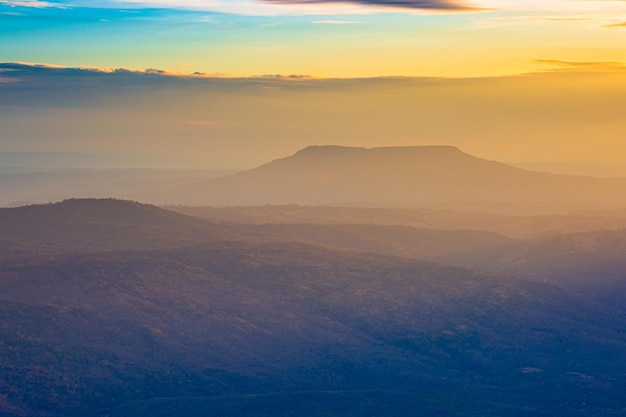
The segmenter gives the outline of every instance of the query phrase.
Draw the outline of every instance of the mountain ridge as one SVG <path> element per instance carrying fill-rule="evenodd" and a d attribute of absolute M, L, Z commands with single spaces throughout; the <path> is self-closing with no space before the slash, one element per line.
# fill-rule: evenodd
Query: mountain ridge
<path fill-rule="evenodd" d="M 511 240 L 496 233 L 474 230 L 432 230 L 407 226 L 366 224 L 340 225 L 313 225 L 309 224 L 271 225 L 249 225 L 214 221 L 190 216 L 150 205 L 130 201 L 111 199 L 73 199 L 57 203 L 0 209 L 0 247 L 5 253 L 0 259 L 21 254 L 25 256 L 34 253 L 45 254 L 106 250 L 148 249 L 205 244 L 219 240 L 248 241 L 299 242 L 330 248 L 372 252 L 421 258 L 501 245 Z"/>
<path fill-rule="evenodd" d="M 307 147 L 290 156 L 278 159 L 249 170 L 205 181 L 198 185 L 172 191 L 170 203 L 175 204 L 226 206 L 276 204 L 328 205 L 367 204 L 382 206 L 395 205 L 414 205 L 451 202 L 559 202 L 609 204 L 626 204 L 626 179 L 602 179 L 530 171 L 471 155 L 453 146 L 421 146 L 366 148 L 326 145 Z"/>
<path fill-rule="evenodd" d="M 8 266 L 1 271 L 4 290 L 0 295 L 0 311 L 6 320 L 0 358 L 0 388 L 13 387 L 5 401 L 25 410 L 25 416 L 46 417 L 52 409 L 59 416 L 99 416 L 118 406 L 123 412 L 135 401 L 163 398 L 206 397 L 276 392 L 408 389 L 421 400 L 438 396 L 453 399 L 461 395 L 485 402 L 480 409 L 490 410 L 489 401 L 503 402 L 525 417 L 542 411 L 555 416 L 571 415 L 586 402 L 588 411 L 607 409 L 616 413 L 622 407 L 626 340 L 623 317 L 554 286 L 429 262 L 328 250 L 300 244 L 248 244 L 220 242 L 198 247 L 69 255 L 39 263 Z M 411 413 L 398 403 L 397 416 Z M 175 402 L 183 411 L 189 404 Z"/>

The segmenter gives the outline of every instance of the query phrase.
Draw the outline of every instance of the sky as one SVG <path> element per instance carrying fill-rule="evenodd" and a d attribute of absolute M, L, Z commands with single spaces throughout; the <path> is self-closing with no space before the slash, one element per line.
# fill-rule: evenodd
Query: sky
<path fill-rule="evenodd" d="M 626 41 L 626 2 L 595 0 L 392 0 L 357 0 L 340 3 L 324 0 L 228 0 L 146 1 L 86 0 L 26 1 L 0 0 L 0 52 L 3 61 L 20 61 L 75 66 L 121 67 L 142 69 L 155 68 L 176 72 L 199 72 L 245 76 L 267 74 L 304 74 L 322 77 L 430 76 L 462 77 L 514 74 L 544 69 L 539 60 L 561 60 L 587 62 L 623 60 Z"/>
<path fill-rule="evenodd" d="M 626 105 L 626 1 L 580 0 L 390 0 L 247 0 L 120 0 L 0 0 L 0 79 L 0 151 L 60 151 L 148 155 L 170 167 L 247 168 L 287 155 L 309 145 L 332 144 L 369 147 L 441 144 L 457 146 L 476 155 L 540 169 L 596 175 L 626 175 L 626 122 L 622 118 Z"/>

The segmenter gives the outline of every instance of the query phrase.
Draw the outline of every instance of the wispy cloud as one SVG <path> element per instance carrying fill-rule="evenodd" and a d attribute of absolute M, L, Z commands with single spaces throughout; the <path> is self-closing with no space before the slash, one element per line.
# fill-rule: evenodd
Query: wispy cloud
<path fill-rule="evenodd" d="M 214 121 L 210 120 L 187 120 L 183 121 L 184 124 L 189 126 L 204 127 L 213 127 L 217 125 L 218 123 Z"/>
<path fill-rule="evenodd" d="M 582 70 L 586 71 L 609 70 L 621 70 L 626 69 L 626 62 L 614 61 L 573 61 L 549 59 L 540 59 L 535 61 L 535 63 L 552 67 L 557 70 Z"/>
<path fill-rule="evenodd" d="M 65 8 L 65 6 L 61 4 L 37 0 L 24 0 L 20 1 L 8 0 L 0 0 L 0 5 L 17 6 L 23 7 L 44 8 L 52 7 L 61 8 Z"/>
<path fill-rule="evenodd" d="M 626 133 L 623 111 L 626 100 L 626 71 L 622 62 L 571 61 L 547 59 L 538 62 L 537 67 L 546 69 L 531 76 L 508 76 L 455 79 L 406 78 L 320 79 L 296 81 L 280 77 L 219 79 L 167 76 L 142 72 L 106 72 L 0 63 L 0 77 L 19 79 L 19 83 L 0 84 L 0 120 L 3 147 L 17 149 L 66 149 L 136 151 L 149 146 L 153 152 L 222 161 L 261 158 L 264 152 L 288 152 L 287 147 L 301 148 L 322 138 L 344 145 L 369 146 L 454 143 L 459 146 L 497 153 L 504 159 L 527 159 L 536 152 L 544 158 L 561 158 L 565 149 L 572 156 L 597 154 L 609 156 L 626 153 L 626 145 L 620 140 Z M 389 142 L 389 123 L 393 121 L 393 144 Z M 450 114 L 456 115 L 450 124 Z"/>
<path fill-rule="evenodd" d="M 346 20 L 317 20 L 312 22 L 315 24 L 319 24 L 336 25 L 346 25 L 356 24 L 360 24 L 364 23 L 360 21 Z"/>
<path fill-rule="evenodd" d="M 260 0 L 263 2 L 271 4 L 303 5 L 320 4 L 352 4 L 380 8 L 411 9 L 435 10 L 446 11 L 462 11 L 475 10 L 476 8 L 468 4 L 454 0 L 343 0 Z"/>
<path fill-rule="evenodd" d="M 613 23 L 604 25 L 605 27 L 612 28 L 626 28 L 626 21 L 622 21 L 622 22 Z"/>

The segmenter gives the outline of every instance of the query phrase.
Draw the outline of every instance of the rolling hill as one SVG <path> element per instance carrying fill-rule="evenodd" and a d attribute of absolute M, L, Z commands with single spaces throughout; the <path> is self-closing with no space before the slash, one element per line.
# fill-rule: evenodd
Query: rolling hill
<path fill-rule="evenodd" d="M 624 407 L 626 341 L 624 317 L 552 286 L 488 274 L 451 266 L 342 251 L 330 251 L 302 244 L 250 244 L 234 242 L 183 248 L 64 255 L 34 262 L 8 262 L 2 266 L 0 369 L 0 416 L 129 416 L 204 415 L 221 409 L 220 416 L 285 416 L 297 414 L 302 403 L 311 405 L 304 415 L 355 415 L 382 412 L 381 403 L 389 407 L 384 415 L 402 416 L 421 411 L 444 415 L 494 415 L 539 416 L 620 415 Z"/>
<path fill-rule="evenodd" d="M 0 209 L 0 244 L 3 250 L 0 260 L 10 255 L 28 257 L 37 254 L 82 252 L 86 251 L 144 249 L 191 245 L 219 240 L 232 239 L 233 235 L 217 224 L 164 210 L 154 206 L 134 202 L 111 199 L 72 199 L 53 204 L 35 205 Z"/>
<path fill-rule="evenodd" d="M 482 416 L 620 416 L 626 408 L 623 393 L 626 388 L 626 324 L 622 299 L 599 298 L 622 291 L 625 241 L 624 231 L 600 231 L 516 241 L 492 233 L 468 230 L 433 230 L 393 225 L 359 224 L 250 224 L 217 223 L 130 201 L 78 199 L 58 203 L 0 210 L 0 384 L 0 417 L 162 417 L 174 415 L 244 417 L 403 415 Z M 499 272 L 487 272 L 407 258 L 437 258 Z"/>
<path fill-rule="evenodd" d="M 603 230 L 618 230 L 626 228 L 626 216 L 622 211 L 590 212 L 544 215 L 508 215 L 477 211 L 441 210 L 418 208 L 391 208 L 314 206 L 293 205 L 273 205 L 230 207 L 197 207 L 165 206 L 166 209 L 191 216 L 219 222 L 261 225 L 278 224 L 341 225 L 372 225 L 405 226 L 424 229 L 447 230 L 475 230 L 486 231 L 506 236 L 515 239 L 532 239 L 569 233 Z"/>
<path fill-rule="evenodd" d="M 511 242 L 500 247 L 485 250 L 479 249 L 462 254 L 443 255 L 440 259 L 447 262 L 537 281 L 546 282 L 583 294 L 587 298 L 622 309 L 626 309 L 626 229 L 620 230 L 601 230 L 562 234 L 521 242 Z"/>
<path fill-rule="evenodd" d="M 209 170 L 142 169 L 99 169 L 92 164 L 91 169 L 85 168 L 79 169 L 71 167 L 71 163 L 62 166 L 63 159 L 59 160 L 60 166 L 40 169 L 26 165 L 13 168 L 6 166 L 6 161 L 10 159 L 5 153 L 5 165 L 2 160 L 3 153 L 0 151 L 0 207 L 12 207 L 53 202 L 74 198 L 111 198 L 141 200 L 144 194 L 153 194 L 167 187 L 176 187 L 182 184 L 188 186 L 192 183 L 231 173 L 233 171 Z M 20 158 L 16 158 L 18 164 Z"/>
<path fill-rule="evenodd" d="M 23 256 L 110 250 L 142 250 L 171 247 L 190 246 L 218 241 L 250 241 L 301 242 L 326 247 L 404 256 L 416 258 L 425 258 L 494 247 L 509 243 L 510 239 L 494 233 L 470 230 L 431 230 L 419 228 L 388 225 L 356 224 L 348 225 L 318 225 L 304 224 L 250 225 L 219 223 L 180 214 L 150 205 L 114 199 L 73 199 L 53 204 L 0 209 L 0 246 L 3 250 L 0 260 L 10 256 Z"/>

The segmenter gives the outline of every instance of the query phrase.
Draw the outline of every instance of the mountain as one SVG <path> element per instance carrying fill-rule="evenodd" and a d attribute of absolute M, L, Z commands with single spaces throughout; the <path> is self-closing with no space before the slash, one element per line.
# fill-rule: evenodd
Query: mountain
<path fill-rule="evenodd" d="M 623 395 L 626 385 L 626 318 L 623 313 L 626 233 L 622 230 L 561 234 L 519 241 L 481 230 L 434 230 L 390 224 L 236 224 L 195 218 L 150 205 L 113 199 L 74 199 L 59 203 L 0 209 L 0 417 L 10 417 L 193 416 L 380 416 L 431 415 L 454 416 L 546 416 L 621 415 L 626 406 Z M 426 220 L 456 226 L 470 220 L 456 214 L 425 211 Z M 479 225 L 511 218 L 474 213 Z M 462 267 L 407 258 L 433 258 L 466 266 Z M 536 227 L 525 218 L 515 227 Z M 394 217 L 394 212 L 376 209 L 375 214 Z M 540 218 L 539 226 L 543 231 L 550 218 Z M 372 218 L 359 208 L 360 220 Z M 482 273 L 467 266 L 492 270 Z"/>
<path fill-rule="evenodd" d="M 587 212 L 553 215 L 506 215 L 480 211 L 441 210 L 418 208 L 393 208 L 312 206 L 292 205 L 275 205 L 228 207 L 197 207 L 169 206 L 164 208 L 169 210 L 195 217 L 230 223 L 263 225 L 278 224 L 341 225 L 371 225 L 406 226 L 423 229 L 448 230 L 473 230 L 486 231 L 516 239 L 531 239 L 568 233 L 601 230 L 618 230 L 626 228 L 626 211 Z"/>
<path fill-rule="evenodd" d="M 309 205 L 419 205 L 449 202 L 507 202 L 511 203 L 534 202 L 556 202 L 606 204 L 626 204 L 626 179 L 601 179 L 551 174 L 527 171 L 500 163 L 471 156 L 454 147 L 441 146 L 391 147 L 370 149 L 334 146 L 313 146 L 304 149 L 289 157 L 279 159 L 254 169 L 205 181 L 200 186 L 182 187 L 177 191 L 170 190 L 170 203 L 175 204 L 229 206 L 236 205 L 288 204 L 293 203 Z"/>
<path fill-rule="evenodd" d="M 319 248 L 295 243 L 258 244 L 231 242 L 181 248 L 72 254 L 33 261 L 6 261 L 0 270 L 0 336 L 0 416 L 164 416 L 168 415 L 273 416 L 305 415 L 310 416 L 410 415 L 479 416 L 545 416 L 620 415 L 625 407 L 626 335 L 625 317 L 553 286 L 432 263 Z"/>
<path fill-rule="evenodd" d="M 17 256 L 32 256 L 36 254 L 64 253 L 107 250 L 150 249 L 206 243 L 218 240 L 233 239 L 233 235 L 217 224 L 164 210 L 154 206 L 127 201 L 111 199 L 73 199 L 54 204 L 36 205 L 0 209 L 0 247 L 4 250 L 0 260 L 10 255 Z"/>
<path fill-rule="evenodd" d="M 232 171 L 214 170 L 139 169 L 95 169 L 93 165 L 88 169 L 73 169 L 65 167 L 42 168 L 23 166 L 13 168 L 2 166 L 2 155 L 0 151 L 0 206 L 18 206 L 37 203 L 45 203 L 59 201 L 72 198 L 113 198 L 141 200 L 144 194 L 152 195 L 166 187 L 177 187 L 184 183 L 185 186 L 211 178 L 232 173 Z M 16 158 L 19 164 L 20 158 Z"/>
<path fill-rule="evenodd" d="M 304 224 L 274 225 L 249 225 L 217 223 L 180 214 L 150 205 L 114 199 L 74 199 L 52 204 L 0 209 L 0 248 L 4 251 L 0 259 L 8 257 L 109 250 L 141 250 L 205 244 L 219 240 L 301 242 L 327 247 L 420 258 L 425 258 L 500 246 L 512 240 L 494 233 L 469 230 L 437 230 L 389 225 L 356 224 L 348 225 L 318 225 Z"/>
<path fill-rule="evenodd" d="M 229 230 L 237 231 L 240 236 L 248 239 L 277 241 L 284 242 L 298 242 L 330 248 L 367 252 L 420 259 L 426 259 L 478 250 L 487 250 L 509 244 L 514 240 L 495 233 L 476 230 L 436 230 L 403 226 L 366 224 L 343 224 L 335 225 L 313 224 L 265 224 L 263 225 L 230 225 Z"/>
<path fill-rule="evenodd" d="M 579 293 L 590 299 L 622 309 L 626 309 L 626 229 L 620 230 L 602 230 L 562 234 L 526 241 L 511 242 L 496 248 L 478 249 L 464 253 L 442 255 L 439 259 L 452 263 L 544 282 L 548 282 Z"/>

